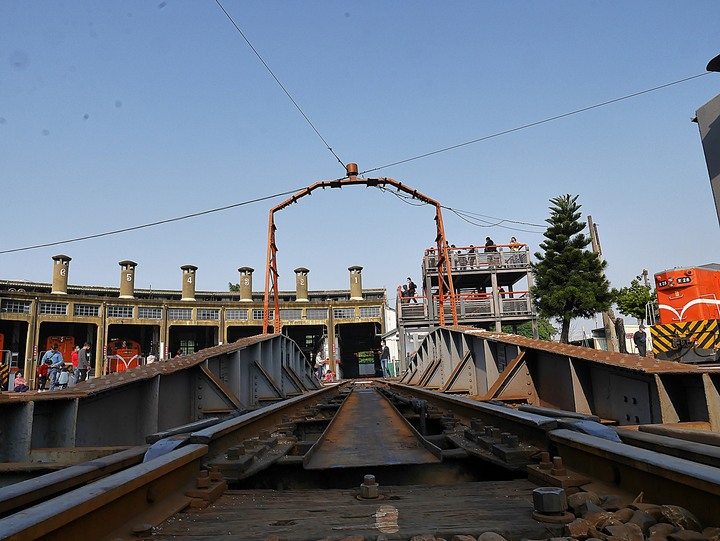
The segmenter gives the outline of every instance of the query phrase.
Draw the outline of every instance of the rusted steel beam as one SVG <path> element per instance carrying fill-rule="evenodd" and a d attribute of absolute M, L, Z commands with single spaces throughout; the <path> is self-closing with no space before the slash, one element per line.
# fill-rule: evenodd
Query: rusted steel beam
<path fill-rule="evenodd" d="M 557 427 L 556 420 L 548 417 L 516 410 L 512 408 L 462 397 L 448 395 L 435 391 L 389 382 L 390 388 L 398 390 L 415 397 L 425 400 L 431 405 L 443 411 L 451 412 L 469 427 L 473 419 L 480 419 L 484 425 L 491 425 L 503 431 L 513 432 L 523 441 L 534 445 L 540 448 L 545 448 L 547 439 L 546 432 Z"/>
<path fill-rule="evenodd" d="M 190 438 L 191 443 L 203 444 L 209 447 L 208 458 L 216 457 L 224 453 L 226 449 L 239 445 L 246 439 L 256 436 L 261 429 L 272 429 L 286 421 L 287 417 L 299 413 L 305 408 L 321 399 L 337 394 L 343 386 L 342 384 L 335 384 L 295 397 L 286 400 L 217 424 L 202 430 L 193 433 Z"/>
<path fill-rule="evenodd" d="M 587 475 L 596 481 L 613 486 L 627 493 L 642 494 L 645 502 L 678 505 L 691 510 L 705 524 L 714 524 L 717 520 L 717 511 L 720 507 L 720 469 L 648 450 L 564 429 L 549 432 L 548 436 L 567 468 Z"/>
<path fill-rule="evenodd" d="M 673 437 L 660 435 L 629 429 L 618 428 L 617 432 L 624 443 L 637 447 L 650 450 L 667 455 L 685 459 L 696 463 L 709 465 L 717 468 L 720 467 L 720 447 L 706 444 L 678 439 Z"/>
<path fill-rule="evenodd" d="M 147 446 L 139 446 L 80 464 L 72 466 L 31 479 L 13 484 L 3 488 L 0 492 L 0 517 L 20 509 L 51 498 L 93 481 L 142 462 Z"/>
<path fill-rule="evenodd" d="M 200 471 L 201 461 L 207 452 L 207 447 L 203 445 L 188 445 L 148 462 L 137 465 L 3 518 L 0 522 L 0 538 L 4 540 L 26 540 L 61 541 L 69 539 L 100 539 L 112 535 L 125 538 L 131 537 L 133 527 L 141 523 L 157 524 L 189 504 L 191 498 L 184 493 L 193 488 Z"/>

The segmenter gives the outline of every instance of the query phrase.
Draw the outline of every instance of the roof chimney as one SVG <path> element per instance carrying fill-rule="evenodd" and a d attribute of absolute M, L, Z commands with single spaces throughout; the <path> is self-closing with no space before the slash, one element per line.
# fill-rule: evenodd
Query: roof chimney
<path fill-rule="evenodd" d="M 195 301 L 195 285 L 196 271 L 198 267 L 191 265 L 185 265 L 180 267 L 183 272 L 182 285 L 182 301 Z"/>
<path fill-rule="evenodd" d="M 52 257 L 54 262 L 52 286 L 51 294 L 60 294 L 64 295 L 67 294 L 69 264 L 71 260 L 70 256 L 62 255 L 57 255 Z"/>
<path fill-rule="evenodd" d="M 296 302 L 308 302 L 308 278 L 309 269 L 301 267 L 294 270 L 296 274 Z"/>
<path fill-rule="evenodd" d="M 120 299 L 130 299 L 134 298 L 134 282 L 136 263 L 132 261 L 127 260 L 119 262 L 121 268 L 120 279 Z"/>

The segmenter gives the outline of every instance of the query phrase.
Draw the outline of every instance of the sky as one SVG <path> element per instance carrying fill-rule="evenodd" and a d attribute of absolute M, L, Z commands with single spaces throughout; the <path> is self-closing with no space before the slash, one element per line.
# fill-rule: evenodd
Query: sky
<path fill-rule="evenodd" d="M 0 279 L 51 282 L 53 255 L 70 255 L 69 284 L 119 287 L 121 260 L 136 261 L 136 288 L 181 289 L 181 265 L 197 265 L 197 290 L 218 292 L 239 281 L 238 267 L 254 267 L 253 290 L 264 288 L 269 210 L 298 190 L 319 181 L 343 178 L 347 162 L 357 163 L 363 177 L 390 177 L 442 203 L 447 240 L 458 246 L 483 244 L 486 236 L 505 244 L 513 235 L 537 252 L 553 197 L 578 194 L 584 219 L 590 215 L 598 230 L 611 286 L 622 288 L 642 272 L 720 262 L 718 225 L 697 124 L 690 122 L 697 109 L 720 92 L 720 73 L 704 74 L 708 61 L 720 52 L 720 4 L 716 0 L 560 1 L 308 1 L 266 0 L 67 1 L 3 0 L 0 4 L 0 229 Z M 435 244 L 434 210 L 369 187 L 317 191 L 275 215 L 280 290 L 295 290 L 295 267 L 309 268 L 309 289 L 349 289 L 349 266 L 362 265 L 364 288 L 387 288 L 389 299 L 409 275 L 418 283 L 423 250 Z M 100 234 L 231 206 L 228 210 L 132 231 L 35 249 L 24 248 Z M 705 75 L 649 92 L 644 91 L 701 74 Z"/>

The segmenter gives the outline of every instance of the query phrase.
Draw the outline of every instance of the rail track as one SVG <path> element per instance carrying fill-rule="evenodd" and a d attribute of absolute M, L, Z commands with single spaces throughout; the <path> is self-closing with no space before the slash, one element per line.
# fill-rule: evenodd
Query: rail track
<path fill-rule="evenodd" d="M 0 539 L 195 539 L 342 539 L 350 535 L 404 539 L 427 533 L 447 536 L 493 530 L 510 539 L 555 537 L 563 534 L 562 512 L 538 509 L 533 490 L 539 487 L 562 488 L 568 496 L 581 491 L 597 492 L 629 503 L 643 493 L 644 503 L 683 506 L 706 526 L 714 525 L 720 504 L 720 450 L 716 434 L 679 427 L 622 428 L 592 415 L 539 407 L 519 407 L 500 402 L 487 402 L 383 380 L 334 384 L 234 417 L 193 423 L 149 436 L 147 443 L 4 487 L 0 493 Z"/>

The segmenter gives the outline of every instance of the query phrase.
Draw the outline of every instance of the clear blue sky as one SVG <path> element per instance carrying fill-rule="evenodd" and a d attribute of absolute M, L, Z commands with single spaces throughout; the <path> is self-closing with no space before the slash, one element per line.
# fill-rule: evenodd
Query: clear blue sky
<path fill-rule="evenodd" d="M 344 171 L 214 1 L 4 1 L 0 3 L 0 169 L 3 178 L 0 251 L 106 232 L 251 200 L 344 176 Z M 356 162 L 363 171 L 508 130 L 698 74 L 720 50 L 720 4 L 716 1 L 470 1 L 438 2 L 250 1 L 224 0 L 222 4 L 343 163 Z M 720 92 L 720 74 L 711 74 L 665 89 L 367 174 L 392 177 L 455 209 L 486 215 L 489 225 L 504 220 L 544 225 L 550 197 L 579 193 L 583 212 L 597 223 L 612 285 L 621 288 L 642 271 L 719 262 L 718 226 L 697 125 L 690 122 L 696 109 Z M 0 255 L 0 278 L 51 281 L 53 254 L 70 255 L 70 284 L 119 286 L 119 260 L 137 261 L 136 288 L 181 288 L 181 264 L 196 264 L 198 290 L 223 290 L 238 280 L 237 267 L 255 267 L 254 290 L 263 290 L 268 211 L 284 197 L 172 224 L 83 242 Z M 310 289 L 348 289 L 348 265 L 363 265 L 363 286 L 393 289 L 409 275 L 418 280 L 423 249 L 434 243 L 433 208 L 412 206 L 376 189 L 357 188 L 319 192 L 276 215 L 280 288 L 294 290 L 294 267 L 308 267 Z M 500 244 L 513 235 L 536 250 L 545 228 L 506 222 L 481 228 L 445 211 L 446 234 L 454 245 L 482 244 L 487 234 Z"/>

